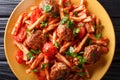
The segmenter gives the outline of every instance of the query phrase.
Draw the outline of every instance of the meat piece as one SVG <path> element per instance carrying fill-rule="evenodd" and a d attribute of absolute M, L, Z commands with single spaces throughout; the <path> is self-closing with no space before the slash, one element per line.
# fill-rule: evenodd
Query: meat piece
<path fill-rule="evenodd" d="M 69 67 L 65 64 L 60 62 L 57 62 L 59 63 L 55 63 L 52 67 L 51 69 L 50 76 L 51 80 L 65 80 L 68 75 L 69 75 L 70 71 Z"/>
<path fill-rule="evenodd" d="M 58 4 L 56 1 L 57 0 L 42 0 L 40 4 L 40 7 L 43 9 L 44 6 L 49 5 L 53 8 L 48 12 L 47 11 L 48 17 L 52 17 L 54 14 L 55 13 L 59 11 Z"/>
<path fill-rule="evenodd" d="M 87 63 L 94 63 L 99 60 L 100 56 L 104 53 L 107 53 L 108 52 L 108 48 L 103 46 L 93 45 L 89 45 L 91 46 L 86 47 L 84 51 L 85 51 L 84 55 L 85 59 L 86 57 Z"/>
<path fill-rule="evenodd" d="M 59 25 L 57 29 L 57 36 L 59 37 L 60 41 L 71 41 L 75 38 L 74 37 L 73 33 L 71 29 L 66 26 L 68 25 Z"/>
<path fill-rule="evenodd" d="M 26 45 L 30 48 L 34 49 L 34 50 L 38 49 L 42 49 L 41 48 L 46 41 L 47 40 L 45 36 L 43 35 L 41 30 L 37 30 L 37 31 L 29 36 L 26 41 Z"/>

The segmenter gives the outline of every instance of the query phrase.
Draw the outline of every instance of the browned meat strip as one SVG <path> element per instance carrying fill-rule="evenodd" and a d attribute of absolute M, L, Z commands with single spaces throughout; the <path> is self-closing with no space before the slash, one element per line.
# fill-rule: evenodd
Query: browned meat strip
<path fill-rule="evenodd" d="M 59 37 L 60 41 L 68 41 L 66 42 L 71 41 L 74 39 L 73 33 L 71 29 L 66 26 L 68 25 L 59 25 L 57 29 L 57 36 Z"/>
<path fill-rule="evenodd" d="M 108 52 L 108 48 L 103 46 L 93 45 L 91 45 L 87 47 L 86 46 L 84 56 L 87 60 L 87 63 L 94 63 L 99 60 L 100 56 L 104 53 L 107 53 Z"/>
<path fill-rule="evenodd" d="M 51 69 L 50 76 L 51 80 L 65 80 L 67 76 L 68 76 L 70 71 L 69 67 L 65 64 L 60 62 L 57 62 L 59 63 L 55 63 L 52 67 Z"/>
<path fill-rule="evenodd" d="M 37 49 L 41 49 L 42 46 L 46 41 L 47 40 L 45 36 L 43 35 L 41 30 L 37 30 L 37 31 L 29 36 L 26 41 L 26 44 L 28 47 L 36 50 Z"/>

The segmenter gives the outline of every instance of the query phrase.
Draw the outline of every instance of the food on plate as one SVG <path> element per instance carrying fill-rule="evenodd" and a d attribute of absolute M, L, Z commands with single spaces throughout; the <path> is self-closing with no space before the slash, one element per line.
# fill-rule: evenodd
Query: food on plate
<path fill-rule="evenodd" d="M 11 34 L 14 39 L 14 43 L 18 48 L 19 49 L 16 53 L 15 58 L 18 63 L 29 67 L 26 71 L 26 74 L 28 74 L 28 76 L 30 72 L 36 73 L 35 74 L 39 80 L 85 80 L 89 78 L 90 78 L 89 72 L 87 68 L 88 65 L 94 66 L 93 64 L 100 60 L 103 54 L 109 52 L 109 48 L 107 47 L 109 43 L 109 39 L 106 37 L 102 35 L 102 30 L 103 32 L 104 27 L 101 23 L 99 18 L 93 14 L 90 13 L 87 7 L 87 1 L 85 0 L 80 0 L 80 4 L 78 5 L 73 4 L 70 0 L 57 0 L 59 1 L 53 0 L 42 0 L 39 5 L 33 6 L 30 8 L 30 12 L 25 12 L 21 13 L 18 18 L 12 31 Z"/>

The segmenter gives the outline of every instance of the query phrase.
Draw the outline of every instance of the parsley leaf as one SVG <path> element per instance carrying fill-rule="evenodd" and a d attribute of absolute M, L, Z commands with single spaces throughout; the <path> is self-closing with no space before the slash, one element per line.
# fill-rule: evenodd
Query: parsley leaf
<path fill-rule="evenodd" d="M 95 37 L 99 40 L 101 38 L 102 34 L 102 32 L 100 32 L 100 33 L 95 35 Z"/>
<path fill-rule="evenodd" d="M 30 52 L 34 54 L 39 54 L 41 52 L 39 50 L 35 50 L 31 49 Z"/>
<path fill-rule="evenodd" d="M 38 69 L 33 69 L 32 71 L 34 72 L 38 72 Z"/>
<path fill-rule="evenodd" d="M 74 48 L 73 48 L 71 45 L 67 53 L 66 51 L 66 55 L 69 56 L 70 56 L 74 58 L 77 58 L 79 62 L 79 64 L 84 64 L 86 62 L 86 58 L 82 56 L 78 55 L 80 54 L 73 53 Z"/>
<path fill-rule="evenodd" d="M 44 5 L 43 6 L 42 8 L 46 13 L 52 10 L 52 6 L 48 4 Z"/>
<path fill-rule="evenodd" d="M 65 4 L 65 6 L 69 6 L 70 5 L 70 1 L 67 1 Z"/>
<path fill-rule="evenodd" d="M 34 33 L 35 30 L 34 29 L 31 31 L 30 32 L 29 28 L 26 29 L 27 36 L 29 36 L 33 33 Z"/>
<path fill-rule="evenodd" d="M 27 55 L 27 56 L 30 60 L 33 56 L 33 55 L 30 51 Z"/>
<path fill-rule="evenodd" d="M 82 23 L 80 23 L 79 26 L 82 27 L 85 25 Z"/>
<path fill-rule="evenodd" d="M 65 24 L 66 23 L 68 27 L 68 28 L 72 28 L 73 26 L 73 21 L 69 20 L 69 19 L 66 15 L 60 22 L 60 24 Z"/>
<path fill-rule="evenodd" d="M 74 27 L 73 26 L 73 21 L 69 20 L 67 22 L 67 26 L 70 28 Z"/>
<path fill-rule="evenodd" d="M 46 66 L 46 63 L 45 63 L 41 65 L 41 70 L 44 70 Z"/>
<path fill-rule="evenodd" d="M 80 54 L 84 54 L 84 51 L 80 52 L 78 53 Z"/>
<path fill-rule="evenodd" d="M 78 72 L 77 75 L 82 77 L 83 76 L 87 75 L 86 74 L 85 72 Z"/>
<path fill-rule="evenodd" d="M 55 44 L 54 44 L 56 48 L 59 48 L 59 44 L 56 40 Z"/>
<path fill-rule="evenodd" d="M 73 68 L 80 69 L 84 68 L 84 66 L 82 65 L 76 65 L 74 66 L 73 67 Z"/>
<path fill-rule="evenodd" d="M 55 18 L 59 18 L 60 15 L 59 12 L 52 12 L 52 14 Z"/>
<path fill-rule="evenodd" d="M 80 31 L 80 29 L 78 28 L 74 28 L 73 31 L 74 36 L 76 36 Z"/>
<path fill-rule="evenodd" d="M 49 33 L 48 35 L 46 32 L 45 37 L 49 37 Z"/>
<path fill-rule="evenodd" d="M 78 16 L 78 12 L 74 12 L 73 14 L 77 17 Z"/>
<path fill-rule="evenodd" d="M 42 21 L 40 24 L 41 27 L 46 27 L 47 26 L 47 22 L 46 21 Z"/>
<path fill-rule="evenodd" d="M 66 15 L 60 22 L 60 24 L 63 24 L 67 22 L 68 18 Z"/>

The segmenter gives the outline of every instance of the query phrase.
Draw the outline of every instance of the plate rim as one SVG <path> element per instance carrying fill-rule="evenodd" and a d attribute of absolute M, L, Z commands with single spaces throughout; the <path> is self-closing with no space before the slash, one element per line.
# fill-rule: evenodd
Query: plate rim
<path fill-rule="evenodd" d="M 21 4 L 25 1 L 27 0 L 21 0 L 19 3 L 14 9 L 10 15 L 9 19 L 8 20 L 5 28 L 4 37 L 4 49 L 5 53 L 4 51 L 5 55 L 5 56 L 9 65 L 9 66 L 12 71 L 12 74 L 13 72 L 15 76 L 19 79 L 19 76 L 18 75 L 12 67 L 8 58 L 7 52 L 6 49 L 6 35 L 7 37 L 6 32 L 8 30 L 8 26 L 12 16 L 13 16 L 14 12 L 16 11 L 18 7 L 20 7 Z M 114 49 L 113 51 L 113 55 L 111 61 L 110 59 L 110 63 L 106 70 L 104 71 L 104 75 L 103 73 L 100 79 L 103 78 L 103 77 L 107 72 L 111 65 L 115 54 L 116 40 L 115 32 L 113 24 L 111 19 L 107 11 L 106 10 L 98 0 L 94 0 L 96 1 L 97 1 L 97 2 L 100 6 L 105 12 L 107 15 L 107 16 L 109 19 L 112 26 L 113 33 L 114 37 L 113 35 L 114 39 L 114 42 L 113 40 L 114 45 L 112 45 Z"/>

